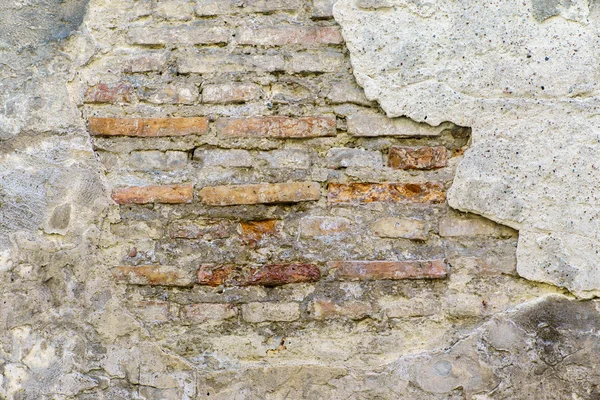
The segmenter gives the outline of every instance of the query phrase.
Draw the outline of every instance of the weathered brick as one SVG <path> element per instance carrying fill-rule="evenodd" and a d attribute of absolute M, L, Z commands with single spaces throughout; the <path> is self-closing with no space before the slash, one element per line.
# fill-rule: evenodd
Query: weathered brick
<path fill-rule="evenodd" d="M 160 203 L 172 204 L 187 203 L 191 203 L 193 199 L 193 191 L 191 185 L 165 185 L 163 186 L 153 186 L 135 187 L 117 188 L 113 190 L 112 199 L 119 204 L 137 204 Z"/>
<path fill-rule="evenodd" d="M 252 167 L 253 159 L 251 155 L 247 150 L 235 149 L 221 150 L 223 149 L 195 149 L 193 159 L 200 161 L 203 167 Z"/>
<path fill-rule="evenodd" d="M 312 72 L 316 73 L 337 72 L 344 71 L 347 67 L 346 62 L 347 62 L 343 54 L 329 51 L 321 51 L 314 53 L 309 52 L 299 53 L 293 53 L 289 64 L 287 70 L 292 73 L 308 73 Z"/>
<path fill-rule="evenodd" d="M 302 4 L 300 0 L 247 0 L 241 4 L 239 0 L 196 0 L 196 13 L 200 16 L 222 15 L 240 13 L 266 13 L 278 11 L 294 11 L 300 8 Z"/>
<path fill-rule="evenodd" d="M 419 317 L 435 315 L 441 311 L 441 306 L 438 299 L 431 297 L 399 298 L 386 297 L 378 299 L 378 303 L 381 310 L 388 318 L 396 318 Z"/>
<path fill-rule="evenodd" d="M 310 154 L 308 151 L 300 149 L 284 149 L 282 150 L 276 150 L 265 152 L 260 152 L 257 156 L 258 159 L 265 160 L 270 168 L 280 169 L 285 168 L 289 168 L 297 170 L 300 169 L 308 169 L 311 165 L 311 159 Z"/>
<path fill-rule="evenodd" d="M 250 323 L 269 322 L 291 322 L 299 319 L 300 315 L 299 303 L 265 303 L 255 302 L 242 305 L 242 314 L 245 321 Z"/>
<path fill-rule="evenodd" d="M 189 239 L 200 239 L 208 241 L 230 237 L 233 231 L 233 223 L 228 220 L 201 219 L 203 220 L 187 221 L 175 221 L 170 227 L 170 238 Z"/>
<path fill-rule="evenodd" d="M 279 231 L 280 220 L 263 220 L 261 221 L 244 221 L 240 222 L 241 234 L 241 242 L 246 245 L 254 246 L 264 238 L 277 235 Z"/>
<path fill-rule="evenodd" d="M 372 315 L 374 310 L 371 304 L 366 302 L 358 301 L 334 302 L 330 300 L 322 299 L 316 299 L 312 305 L 312 313 L 314 318 L 323 320 L 324 319 L 343 318 L 356 319 L 361 319 Z"/>
<path fill-rule="evenodd" d="M 238 137 L 254 137 L 258 138 L 262 137 L 279 138 L 303 138 L 329 136 L 335 135 L 336 131 L 336 119 L 332 116 L 295 118 L 280 116 L 273 116 L 269 117 L 227 118 L 222 118 L 217 120 L 217 128 L 219 135 L 225 138 Z"/>
<path fill-rule="evenodd" d="M 151 322 L 158 323 L 167 322 L 173 318 L 173 313 L 171 309 L 171 305 L 169 302 L 157 301 L 139 301 L 134 303 L 135 311 L 137 317 L 146 322 Z"/>
<path fill-rule="evenodd" d="M 311 216 L 300 219 L 299 226 L 300 233 L 303 237 L 314 238 L 312 237 L 331 236 L 336 236 L 346 234 L 350 229 L 351 225 L 349 220 L 345 218 L 339 217 L 315 216 Z"/>
<path fill-rule="evenodd" d="M 443 130 L 449 128 L 443 124 L 435 127 L 422 123 L 418 123 L 408 118 L 388 118 L 384 115 L 376 114 L 354 114 L 347 117 L 348 133 L 355 136 L 362 136 L 366 137 L 383 136 L 414 137 L 430 137 L 439 136 Z"/>
<path fill-rule="evenodd" d="M 290 203 L 308 201 L 317 201 L 320 197 L 320 185 L 315 182 L 296 182 L 292 183 L 270 184 L 241 185 L 205 187 L 198 193 L 204 204 L 218 206 L 257 204 Z"/>
<path fill-rule="evenodd" d="M 110 136 L 132 136 L 149 137 L 172 136 L 180 136 L 194 134 L 205 134 L 208 130 L 208 119 L 203 117 L 182 118 L 178 117 L 174 118 L 94 118 L 89 118 L 89 130 L 91 135 Z"/>
<path fill-rule="evenodd" d="M 84 99 L 85 103 L 127 103 L 131 102 L 134 96 L 134 87 L 127 83 L 121 82 L 121 83 L 109 85 L 110 84 L 101 83 L 87 89 Z"/>
<path fill-rule="evenodd" d="M 333 104 L 350 103 L 369 106 L 371 103 L 366 96 L 363 89 L 354 82 L 344 81 L 333 81 L 331 87 L 326 95 L 326 99 L 330 101 Z"/>
<path fill-rule="evenodd" d="M 241 265 L 216 265 L 210 264 L 202 265 L 198 271 L 198 283 L 202 285 L 215 286 L 252 286 L 256 285 L 267 286 L 278 286 L 288 284 L 297 283 L 314 282 L 320 280 L 320 271 L 318 267 L 312 264 L 293 263 L 291 264 L 275 264 L 259 266 Z"/>
<path fill-rule="evenodd" d="M 129 34 L 132 44 L 150 45 L 188 45 L 211 44 L 227 43 L 232 35 L 229 29 L 217 27 L 211 27 L 201 24 L 188 24 L 186 25 L 169 25 L 157 26 L 153 25 L 143 26 L 139 26 L 131 29 Z"/>
<path fill-rule="evenodd" d="M 209 321 L 222 321 L 236 317 L 238 313 L 238 308 L 230 304 L 199 303 L 201 304 L 192 304 L 184 306 L 181 311 L 181 318 L 186 321 L 198 323 L 201 323 Z"/>
<path fill-rule="evenodd" d="M 168 53 L 164 51 L 151 51 L 143 52 L 137 51 L 136 53 L 128 55 L 120 55 L 119 60 L 124 64 L 124 72 L 136 73 L 161 71 L 165 69 L 168 61 Z"/>
<path fill-rule="evenodd" d="M 378 169 L 383 167 L 383 157 L 380 151 L 368 151 L 364 149 L 356 148 L 332 148 L 327 153 L 326 158 L 328 167 L 337 169 L 340 168 L 371 168 Z"/>
<path fill-rule="evenodd" d="M 507 256 L 497 255 L 490 252 L 488 256 L 484 257 L 458 257 L 450 259 L 449 262 L 452 266 L 454 271 L 465 274 L 481 276 L 517 275 L 516 264 L 516 255 L 514 254 Z"/>
<path fill-rule="evenodd" d="M 246 74 L 250 72 L 272 72 L 284 70 L 285 62 L 282 55 L 234 55 L 222 53 L 210 52 L 197 54 L 197 52 L 183 52 L 178 58 L 178 71 L 182 74 L 194 73 L 198 74 L 221 73 L 229 73 L 236 72 Z"/>
<path fill-rule="evenodd" d="M 335 26 L 330 26 L 324 27 L 314 26 L 312 27 L 289 27 L 267 28 L 244 28 L 237 31 L 236 38 L 240 44 L 273 46 L 292 45 L 296 45 L 300 44 L 306 46 L 318 44 L 339 44 L 344 42 L 339 27 Z"/>
<path fill-rule="evenodd" d="M 445 192 L 443 183 L 433 182 L 426 182 L 424 183 L 351 183 L 347 184 L 329 183 L 328 188 L 328 202 L 333 203 L 352 203 L 389 202 L 412 203 L 443 203 L 445 200 Z"/>
<path fill-rule="evenodd" d="M 151 89 L 146 89 L 140 98 L 154 104 L 193 104 L 199 99 L 199 90 L 194 84 L 168 84 L 167 85 L 163 85 L 158 89 L 153 90 Z"/>
<path fill-rule="evenodd" d="M 161 0 L 154 3 L 153 8 L 153 15 L 157 17 L 169 20 L 191 20 L 194 10 L 189 0 Z"/>
<path fill-rule="evenodd" d="M 447 237 L 472 236 L 483 236 L 506 237 L 516 236 L 517 232 L 511 228 L 494 222 L 485 218 L 474 215 L 463 216 L 465 217 L 453 216 L 445 217 L 439 220 L 439 232 L 440 236 Z"/>
<path fill-rule="evenodd" d="M 195 281 L 193 275 L 182 270 L 176 267 L 168 266 L 148 265 L 142 266 L 120 266 L 112 269 L 112 273 L 116 281 L 132 285 L 180 286 L 191 286 Z"/>
<path fill-rule="evenodd" d="M 428 228 L 426 224 L 416 219 L 390 217 L 392 218 L 384 218 L 377 221 L 371 225 L 371 230 L 373 234 L 379 237 L 392 238 L 401 238 L 421 240 L 426 240 L 428 237 Z"/>
<path fill-rule="evenodd" d="M 313 4 L 312 17 L 315 18 L 333 18 L 333 4 L 338 0 L 313 0 Z"/>
<path fill-rule="evenodd" d="M 408 170 L 412 169 L 427 170 L 446 167 L 448 159 L 448 150 L 444 147 L 439 146 L 437 147 L 391 147 L 389 153 L 388 160 L 388 164 L 391 168 Z"/>
<path fill-rule="evenodd" d="M 205 103 L 225 104 L 230 103 L 242 103 L 260 99 L 262 92 L 261 86 L 253 83 L 240 83 L 213 84 L 203 85 L 202 100 Z"/>
<path fill-rule="evenodd" d="M 188 160 L 188 155 L 186 152 L 178 151 L 169 151 L 163 152 L 154 150 L 152 151 L 137 151 L 131 152 L 130 156 L 127 161 L 132 168 L 136 170 L 151 170 L 155 169 L 166 170 L 175 170 L 185 168 Z"/>
<path fill-rule="evenodd" d="M 375 280 L 390 279 L 394 280 L 411 279 L 427 279 L 446 278 L 448 271 L 447 264 L 442 260 L 420 261 L 414 261 L 338 261 L 328 262 L 328 267 L 335 270 L 335 278 L 342 280 Z"/>

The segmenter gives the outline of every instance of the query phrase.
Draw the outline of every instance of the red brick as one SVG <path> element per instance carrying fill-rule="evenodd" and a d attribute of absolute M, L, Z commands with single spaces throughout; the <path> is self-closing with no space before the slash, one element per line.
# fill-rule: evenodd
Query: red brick
<path fill-rule="evenodd" d="M 382 202 L 417 203 L 443 203 L 446 199 L 444 185 L 438 182 L 426 182 L 424 183 L 351 183 L 347 184 L 333 183 L 329 183 L 328 188 L 328 203 L 359 203 Z"/>
<path fill-rule="evenodd" d="M 347 301 L 349 302 L 336 303 L 329 300 L 319 299 L 314 301 L 312 308 L 314 318 L 319 319 L 345 318 L 356 319 L 361 319 L 369 316 L 373 314 L 373 308 L 370 303 L 358 301 Z"/>
<path fill-rule="evenodd" d="M 270 116 L 272 117 L 224 118 L 217 120 L 217 129 L 220 136 L 227 138 L 235 137 L 274 138 L 302 138 L 332 136 L 336 134 L 336 120 L 334 116 L 318 117 L 309 117 L 295 118 L 280 116 Z"/>
<path fill-rule="evenodd" d="M 328 267 L 335 270 L 335 278 L 342 280 L 378 280 L 389 279 L 393 280 L 412 279 L 430 279 L 443 278 L 447 276 L 448 270 L 447 264 L 442 260 L 433 260 L 431 261 L 336 261 L 328 263 Z"/>
<path fill-rule="evenodd" d="M 85 103 L 130 103 L 134 95 L 134 89 L 129 83 L 122 83 L 111 85 L 101 83 L 87 89 L 85 96 Z"/>
<path fill-rule="evenodd" d="M 217 206 L 260 204 L 287 203 L 310 201 L 317 201 L 320 197 L 320 184 L 313 182 L 296 182 L 294 183 L 269 184 L 241 185 L 206 187 L 199 192 L 199 196 L 205 204 Z"/>
<path fill-rule="evenodd" d="M 187 305 L 182 308 L 182 319 L 193 322 L 221 321 L 236 317 L 238 313 L 238 309 L 230 304 L 222 304 L 203 303 L 199 304 L 193 304 Z"/>
<path fill-rule="evenodd" d="M 173 136 L 181 136 L 193 134 L 205 134 L 208 130 L 208 119 L 203 117 L 194 117 L 190 118 L 89 118 L 89 130 L 92 135 L 107 136 L 127 136 L 150 137 Z"/>
<path fill-rule="evenodd" d="M 266 265 L 259 267 L 235 265 L 202 265 L 198 271 L 198 281 L 200 285 L 217 286 L 250 286 L 254 285 L 271 286 L 277 286 L 294 283 L 314 282 L 320 280 L 320 270 L 316 265 L 299 263 L 291 264 L 276 264 Z"/>
<path fill-rule="evenodd" d="M 231 221 L 215 220 L 202 220 L 198 221 L 178 221 L 172 224 L 170 228 L 170 238 L 187 239 L 200 239 L 208 241 L 230 237 L 233 229 Z"/>
<path fill-rule="evenodd" d="M 278 220 L 265 220 L 261 221 L 246 221 L 240 222 L 242 243 L 246 245 L 254 246 L 265 237 L 274 236 L 278 233 Z"/>
<path fill-rule="evenodd" d="M 412 169 L 427 170 L 446 167 L 448 159 L 448 152 L 446 148 L 441 146 L 439 147 L 394 147 L 390 148 L 388 159 L 388 164 L 391 168 L 408 170 Z"/>
<path fill-rule="evenodd" d="M 193 199 L 193 191 L 191 185 L 166 185 L 164 186 L 154 186 L 136 187 L 118 188 L 113 190 L 112 199 L 119 204 L 136 204 L 159 203 L 175 204 L 184 203 L 191 203 Z"/>
<path fill-rule="evenodd" d="M 193 284 L 194 280 L 192 275 L 175 267 L 154 265 L 145 265 L 141 266 L 120 266 L 112 269 L 112 274 L 116 281 L 123 283 L 134 285 L 179 286 L 189 286 Z"/>
<path fill-rule="evenodd" d="M 295 45 L 299 44 L 307 46 L 318 44 L 339 44 L 343 43 L 343 39 L 340 30 L 337 26 L 320 27 L 317 26 L 313 27 L 289 27 L 250 29 L 250 28 L 239 30 L 236 36 L 240 44 L 273 46 L 290 45 Z"/>

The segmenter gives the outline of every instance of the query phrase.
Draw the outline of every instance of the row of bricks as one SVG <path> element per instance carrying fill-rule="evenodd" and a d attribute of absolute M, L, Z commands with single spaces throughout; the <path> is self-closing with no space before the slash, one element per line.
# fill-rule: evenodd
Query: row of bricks
<path fill-rule="evenodd" d="M 301 237 L 308 238 L 334 237 L 352 234 L 367 234 L 383 238 L 399 238 L 415 240 L 428 240 L 432 225 L 417 218 L 386 217 L 377 219 L 368 224 L 368 230 L 363 226 L 355 224 L 347 218 L 328 216 L 309 216 L 301 218 L 298 222 L 298 231 Z M 201 219 L 193 221 L 183 220 L 176 221 L 168 225 L 167 229 L 169 237 L 173 239 L 191 239 L 209 241 L 239 236 L 242 244 L 249 245 L 254 245 L 266 239 L 278 239 L 284 237 L 284 221 L 276 219 L 237 222 L 226 219 Z M 515 231 L 510 228 L 496 224 L 486 219 L 474 216 L 467 217 L 450 216 L 439 219 L 437 226 L 437 231 L 440 237 L 463 237 L 474 236 L 511 237 L 515 235 Z M 161 228 L 155 228 L 152 234 L 147 236 L 155 239 L 162 237 L 163 233 Z"/>
<path fill-rule="evenodd" d="M 318 201 L 321 197 L 321 185 L 316 182 L 294 182 L 288 183 L 233 185 L 204 187 L 198 191 L 198 195 L 203 204 L 211 206 L 220 206 L 293 203 L 309 201 Z M 424 183 L 329 183 L 327 197 L 328 203 L 341 203 L 350 204 L 380 202 L 419 203 L 439 204 L 445 202 L 446 197 L 444 184 L 439 182 L 426 182 Z M 194 193 L 192 185 L 166 185 L 162 186 L 149 186 L 118 188 L 113 190 L 112 197 L 117 204 L 144 204 L 155 203 L 176 204 L 191 203 L 194 199 Z"/>
<path fill-rule="evenodd" d="M 321 271 L 317 265 L 305 263 L 287 263 L 256 266 L 246 265 L 219 265 L 209 264 L 203 265 L 194 273 L 184 271 L 177 267 L 153 265 L 133 266 L 119 266 L 112 269 L 113 275 L 118 282 L 134 285 L 146 285 L 186 287 L 194 285 L 201 285 L 214 287 L 221 286 L 264 286 L 271 287 L 289 284 L 317 282 L 321 279 Z M 430 261 L 333 261 L 327 263 L 327 268 L 331 273 L 333 279 L 345 281 L 423 279 L 438 279 L 445 278 L 448 273 L 448 266 L 444 260 L 432 260 Z"/>
<path fill-rule="evenodd" d="M 344 43 L 339 27 L 335 26 L 290 27 L 250 28 L 239 28 L 235 31 L 222 27 L 210 27 L 203 23 L 187 23 L 175 25 L 156 25 L 156 24 L 132 27 L 129 33 L 129 37 L 132 44 L 145 45 L 197 45 L 226 44 L 233 40 L 239 45 L 268 46 L 301 45 L 305 47 L 318 44 L 327 45 Z"/>
<path fill-rule="evenodd" d="M 176 104 L 189 105 L 200 103 L 208 105 L 223 104 L 239 104 L 258 101 L 262 99 L 266 102 L 284 104 L 290 102 L 313 102 L 317 97 L 316 93 L 306 90 L 299 94 L 295 90 L 294 84 L 282 83 L 274 83 L 268 86 L 264 86 L 250 82 L 233 82 L 217 84 L 203 84 L 200 89 L 194 82 L 173 82 L 166 84 L 161 83 L 157 85 L 147 84 L 142 84 L 138 81 L 134 84 L 124 81 L 113 83 L 100 83 L 88 88 L 84 96 L 84 102 L 88 104 L 123 104 L 143 101 L 155 104 Z M 362 105 L 370 105 L 369 101 L 359 87 L 347 80 L 331 81 L 331 85 L 319 94 L 332 104 L 352 103 Z"/>
<path fill-rule="evenodd" d="M 303 9 L 306 5 L 306 0 L 247 0 L 243 1 L 235 0 L 196 0 L 192 3 L 188 0 L 161 0 L 160 2 L 154 3 L 152 8 L 149 8 L 147 14 L 140 14 L 143 16 L 151 14 L 160 18 L 169 19 L 181 19 L 185 20 L 191 17 L 194 13 L 199 17 L 237 14 L 260 13 L 287 12 L 295 12 Z M 332 17 L 333 5 L 336 0 L 312 0 L 313 6 L 311 12 L 312 18 L 320 19 Z"/>
<path fill-rule="evenodd" d="M 296 302 L 250 302 L 239 306 L 227 303 L 198 303 L 182 305 L 164 301 L 140 301 L 133 304 L 136 309 L 136 314 L 147 321 L 156 322 L 163 322 L 174 321 L 178 319 L 185 323 L 199 323 L 224 321 L 236 318 L 241 314 L 243 321 L 250 323 L 273 322 L 292 322 L 301 318 L 302 313 L 300 304 Z M 318 320 L 344 318 L 357 320 L 376 315 L 380 312 L 390 318 L 397 318 L 431 316 L 441 311 L 440 302 L 434 298 L 425 300 L 419 299 L 400 299 L 396 300 L 380 299 L 374 305 L 369 302 L 357 300 L 335 301 L 324 298 L 318 298 L 311 301 L 306 310 L 306 317 Z"/>
<path fill-rule="evenodd" d="M 310 138 L 335 136 L 337 132 L 337 121 L 335 116 L 288 117 L 284 116 L 262 116 L 264 117 L 218 118 L 215 123 L 217 134 L 223 138 Z M 93 117 L 89 119 L 88 127 L 91 135 L 98 136 L 164 137 L 169 136 L 202 135 L 209 133 L 209 119 L 205 117 L 141 118 L 105 118 Z M 400 137 L 435 137 L 441 134 L 446 126 L 432 127 L 422 124 L 411 122 L 401 118 L 391 119 L 381 115 L 364 113 L 347 116 L 347 130 L 349 134 L 359 137 L 393 136 Z"/>
<path fill-rule="evenodd" d="M 237 73 L 244 76 L 251 72 L 261 73 L 280 72 L 293 73 L 323 73 L 338 72 L 349 66 L 349 62 L 341 52 L 335 49 L 324 48 L 319 51 L 291 51 L 286 56 L 282 50 L 274 54 L 261 54 L 237 52 L 232 53 L 227 48 L 215 48 L 189 49 L 183 48 L 172 52 L 163 50 L 132 51 L 127 49 L 120 49 L 115 52 L 104 57 L 97 66 L 103 69 L 107 69 L 114 73 L 145 73 L 162 71 L 175 65 L 179 74 L 228 74 Z"/>
<path fill-rule="evenodd" d="M 202 168 L 220 167 L 227 168 L 249 168 L 258 167 L 263 168 L 305 170 L 319 160 L 311 151 L 299 149 L 289 149 L 253 152 L 241 149 L 196 149 L 193 154 L 193 160 L 199 162 Z M 167 151 L 148 150 L 144 151 L 133 151 L 127 159 L 117 160 L 114 156 L 102 153 L 101 158 L 109 170 L 115 169 L 115 165 L 126 166 L 134 170 L 175 170 L 185 168 L 188 164 L 188 153 L 183 151 Z M 447 166 L 448 150 L 443 147 L 404 147 L 394 146 L 389 149 L 387 166 L 392 169 L 413 170 L 428 170 L 440 168 Z M 367 150 L 360 148 L 331 148 L 326 154 L 323 167 L 334 169 L 349 168 L 359 168 L 380 169 L 384 168 L 384 157 L 381 151 L 373 150 Z"/>

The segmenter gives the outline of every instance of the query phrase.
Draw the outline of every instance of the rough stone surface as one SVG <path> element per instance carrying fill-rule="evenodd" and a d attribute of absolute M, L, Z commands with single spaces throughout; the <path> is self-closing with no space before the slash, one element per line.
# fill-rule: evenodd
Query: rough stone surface
<path fill-rule="evenodd" d="M 584 1 L 550 1 L 414 2 L 410 1 L 370 2 L 355 0 L 341 0 L 335 4 L 335 17 L 342 27 L 352 58 L 355 76 L 370 100 L 378 100 L 389 116 L 405 116 L 434 125 L 448 121 L 473 128 L 473 144 L 458 167 L 456 179 L 449 193 L 449 205 L 462 210 L 480 214 L 520 231 L 518 270 L 523 277 L 562 286 L 580 296 L 590 297 L 600 292 L 597 248 L 599 231 L 596 216 L 599 205 L 596 193 L 598 182 L 595 164 L 600 150 L 597 138 L 597 110 L 600 105 L 596 64 L 598 59 L 598 9 L 595 3 Z"/>

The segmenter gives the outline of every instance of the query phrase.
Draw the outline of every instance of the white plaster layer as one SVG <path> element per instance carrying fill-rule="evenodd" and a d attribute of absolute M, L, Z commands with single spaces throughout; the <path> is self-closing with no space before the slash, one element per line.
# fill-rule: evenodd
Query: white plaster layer
<path fill-rule="evenodd" d="M 599 11 L 594 2 L 553 0 L 417 1 L 387 1 L 339 0 L 334 7 L 335 18 L 342 25 L 356 77 L 369 99 L 379 101 L 389 117 L 405 116 L 435 125 L 448 121 L 473 128 L 472 146 L 458 167 L 456 178 L 448 196 L 451 207 L 476 213 L 520 230 L 517 271 L 525 278 L 555 284 L 585 298 L 600 294 L 600 255 L 599 197 L 600 179 L 600 102 L 598 62 L 600 58 Z"/>

